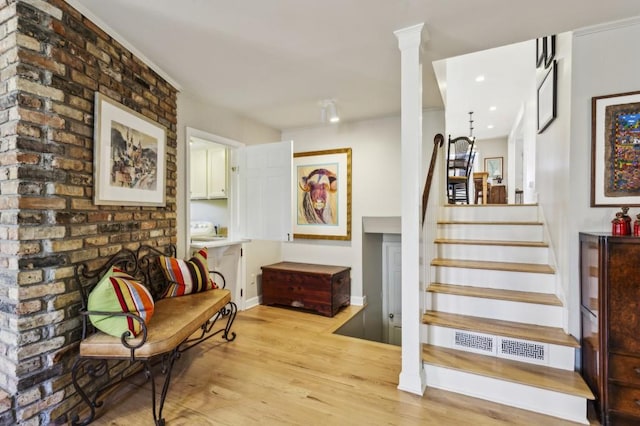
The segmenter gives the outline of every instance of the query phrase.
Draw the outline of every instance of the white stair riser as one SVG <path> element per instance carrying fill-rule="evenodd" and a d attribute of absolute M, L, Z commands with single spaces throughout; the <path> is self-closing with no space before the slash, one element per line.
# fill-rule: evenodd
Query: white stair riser
<path fill-rule="evenodd" d="M 564 370 L 571 371 L 575 370 L 575 351 L 572 347 L 553 344 L 548 344 L 548 349 L 546 363 L 529 360 L 525 358 L 516 358 L 521 362 L 539 365 L 543 365 Z M 426 343 L 432 345 L 459 350 L 463 350 L 455 345 L 455 334 L 457 330 L 453 328 L 430 325 L 426 325 Z M 476 352 L 488 356 L 492 356 L 488 353 Z M 487 335 L 488 334 L 480 333 L 479 334 Z M 492 337 L 499 337 L 494 335 Z"/>
<path fill-rule="evenodd" d="M 436 266 L 431 266 L 431 282 L 446 284 L 463 285 L 488 288 L 513 290 L 555 294 L 555 274 L 546 274 L 523 272 L 518 272 L 491 270 L 463 268 Z"/>
<path fill-rule="evenodd" d="M 445 239 L 489 240 L 494 241 L 543 241 L 543 229 L 542 225 L 496 225 L 474 224 L 439 224 L 437 231 L 438 238 Z"/>
<path fill-rule="evenodd" d="M 538 206 L 518 205 L 520 206 L 475 206 L 453 207 L 445 207 L 441 209 L 441 219 L 451 221 L 521 221 L 525 222 L 530 221 L 539 221 Z"/>
<path fill-rule="evenodd" d="M 510 301 L 461 296 L 439 293 L 430 293 L 432 297 L 427 309 L 436 311 L 493 319 L 561 328 L 563 324 L 562 307 L 558 306 L 543 305 L 528 303 L 522 303 Z"/>
<path fill-rule="evenodd" d="M 545 247 L 502 246 L 463 244 L 437 244 L 437 257 L 441 258 L 452 259 L 488 261 L 507 262 L 513 262 L 547 264 L 549 263 L 549 249 Z"/>
<path fill-rule="evenodd" d="M 528 386 L 516 383 L 503 381 L 488 377 L 481 376 L 431 365 L 425 363 L 425 369 L 428 386 L 458 393 L 507 405 L 548 415 L 584 424 L 589 424 L 586 417 L 587 408 L 586 399 L 556 392 Z"/>

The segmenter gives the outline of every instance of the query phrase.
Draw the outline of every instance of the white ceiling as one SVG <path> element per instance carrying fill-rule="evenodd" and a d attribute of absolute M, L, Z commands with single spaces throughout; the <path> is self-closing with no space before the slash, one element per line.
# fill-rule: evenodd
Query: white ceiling
<path fill-rule="evenodd" d="M 455 137 L 470 134 L 470 124 L 473 125 L 473 135 L 480 139 L 503 137 L 510 133 L 524 102 L 531 99 L 535 94 L 536 68 L 535 64 L 536 48 L 535 39 L 518 43 L 437 61 L 435 65 L 437 78 L 445 99 L 447 132 Z M 471 124 L 469 112 L 473 112 Z M 483 81 L 476 81 L 481 76 Z"/>
<path fill-rule="evenodd" d="M 599 23 L 640 15 L 640 2 L 636 0 L 548 0 L 526 1 L 502 0 L 271 0 L 67 0 L 70 4 L 108 28 L 117 39 L 122 39 L 153 63 L 185 92 L 278 129 L 320 124 L 319 100 L 336 99 L 342 120 L 346 121 L 398 114 L 400 102 L 400 54 L 392 31 L 423 22 L 430 38 L 424 45 L 423 107 L 443 107 L 431 62 L 533 39 L 544 34 L 553 34 Z M 468 133 L 468 110 L 473 109 L 480 121 L 481 107 L 465 105 L 463 118 Z M 501 61 L 487 61 L 488 65 L 502 66 L 502 72 L 513 67 Z M 472 71 L 485 73 L 477 64 Z M 455 90 L 450 83 L 447 90 Z"/>

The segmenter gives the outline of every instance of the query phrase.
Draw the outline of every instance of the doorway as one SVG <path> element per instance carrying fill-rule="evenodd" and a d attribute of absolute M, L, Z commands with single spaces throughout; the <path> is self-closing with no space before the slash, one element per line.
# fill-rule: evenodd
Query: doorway
<path fill-rule="evenodd" d="M 401 345 L 402 327 L 401 293 L 402 281 L 401 243 L 398 238 L 394 238 L 390 241 L 384 241 L 382 246 L 383 252 L 383 280 L 382 284 L 383 296 L 382 325 L 383 323 L 383 342 L 399 346 Z"/>
<path fill-rule="evenodd" d="M 356 336 L 367 340 L 400 345 L 402 315 L 401 310 L 401 222 L 400 217 L 363 217 L 362 248 L 363 289 L 366 302 L 365 314 L 362 319 L 362 331 L 360 335 Z"/>
<path fill-rule="evenodd" d="M 238 142 L 193 128 L 187 127 L 186 132 L 186 190 L 182 199 L 185 206 L 185 230 L 183 242 L 186 248 L 187 258 L 193 252 L 207 247 L 209 269 L 220 271 L 226 277 L 226 288 L 230 290 L 235 303 L 242 309 L 244 304 L 243 287 L 245 268 L 241 255 L 241 243 L 235 242 L 233 233 L 236 226 L 234 221 L 237 187 L 237 182 L 231 169 L 237 150 L 244 145 Z M 201 235 L 200 230 L 209 230 Z"/>

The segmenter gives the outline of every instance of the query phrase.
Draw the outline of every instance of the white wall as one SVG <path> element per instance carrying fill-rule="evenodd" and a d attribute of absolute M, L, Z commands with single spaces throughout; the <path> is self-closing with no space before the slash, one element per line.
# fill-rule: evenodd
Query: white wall
<path fill-rule="evenodd" d="M 523 189 L 524 191 L 523 202 L 532 204 L 538 202 L 538 198 L 536 176 L 536 164 L 537 120 L 537 111 L 536 90 L 532 90 L 530 98 L 525 101 L 522 127 L 524 140 L 523 141 Z"/>
<path fill-rule="evenodd" d="M 579 330 L 579 255 L 578 232 L 583 231 L 611 232 L 611 220 L 619 208 L 590 208 L 591 126 L 591 98 L 597 96 L 635 91 L 640 89 L 638 74 L 640 67 L 640 56 L 623 52 L 635 52 L 637 48 L 637 41 L 640 37 L 640 18 L 635 18 L 627 21 L 608 24 L 581 31 L 575 33 L 573 41 L 573 86 L 571 95 L 572 109 L 571 133 L 569 159 L 571 165 L 569 174 L 570 188 L 567 188 L 566 198 L 571 207 L 567 212 L 567 249 L 569 256 L 570 302 L 574 310 L 570 320 L 570 325 L 573 330 Z M 630 215 L 634 218 L 640 208 L 631 208 Z"/>
<path fill-rule="evenodd" d="M 505 135 L 504 137 L 485 139 L 477 139 L 474 146 L 475 146 L 478 152 L 477 164 L 478 168 L 473 171 L 486 171 L 484 161 L 485 158 L 491 158 L 502 157 L 503 161 L 502 178 L 503 176 L 503 184 L 506 184 L 508 177 L 508 169 L 507 165 L 508 161 L 508 139 Z M 488 178 L 492 179 L 492 175 Z"/>
<path fill-rule="evenodd" d="M 423 225 L 422 244 L 422 255 L 424 270 L 421 279 L 421 288 L 425 288 L 431 281 L 430 260 L 436 257 L 436 247 L 434 242 L 436 235 L 438 217 L 441 206 L 447 203 L 446 178 L 446 157 L 445 114 L 444 110 L 430 109 L 423 112 L 423 161 L 424 167 L 421 181 L 424 186 L 427 177 L 428 169 L 433 151 L 435 135 L 439 133 L 445 138 L 442 147 L 438 148 L 437 159 L 434 171 L 425 218 Z"/>
<path fill-rule="evenodd" d="M 184 194 L 186 190 L 186 155 L 187 151 L 186 142 L 186 127 L 190 127 L 240 142 L 249 145 L 280 141 L 280 131 L 238 115 L 228 110 L 210 105 L 186 93 L 179 93 L 177 107 L 178 116 L 177 133 L 178 155 L 178 179 L 177 188 L 178 194 Z M 257 303 L 258 291 L 258 281 L 262 265 L 270 264 L 281 260 L 280 242 L 256 241 L 245 244 L 244 260 L 246 267 L 245 300 L 251 303 Z M 186 233 L 187 216 L 185 203 L 177 202 L 177 221 L 178 235 L 183 237 Z M 179 239 L 178 250 L 179 256 L 185 256 L 187 249 Z M 252 281 L 253 275 L 257 278 Z"/>
<path fill-rule="evenodd" d="M 558 273 L 557 278 L 560 284 L 559 291 L 560 298 L 564 300 L 569 294 L 573 293 L 568 277 L 569 269 L 567 225 L 571 216 L 569 197 L 572 187 L 569 182 L 570 156 L 571 88 L 571 80 L 572 64 L 571 51 L 572 37 L 571 33 L 558 34 L 556 42 L 557 82 L 556 92 L 557 98 L 557 117 L 536 140 L 536 172 L 538 196 L 538 201 L 543 210 L 548 226 L 552 249 L 554 250 Z M 538 83 L 542 80 L 548 70 L 540 68 L 537 74 Z M 573 335 L 578 335 L 579 329 L 570 329 Z M 568 309 L 573 310 L 573 306 L 569 304 Z"/>
<path fill-rule="evenodd" d="M 280 141 L 280 131 L 239 115 L 229 110 L 211 105 L 186 92 L 180 92 L 178 96 L 177 108 L 178 116 L 178 147 L 185 141 L 185 127 L 191 127 L 240 142 L 248 145 Z"/>
<path fill-rule="evenodd" d="M 369 120 L 308 128 L 283 130 L 282 140 L 294 140 L 294 152 L 300 152 L 351 147 L 352 153 L 352 241 L 308 240 L 300 239 L 290 243 L 284 243 L 282 248 L 283 260 L 291 261 L 351 266 L 351 287 L 352 301 L 356 304 L 363 295 L 362 270 L 362 216 L 400 216 L 400 117 L 388 117 Z M 444 115 L 443 111 L 425 111 L 423 117 L 424 149 L 430 157 L 435 133 L 443 131 Z M 438 190 L 432 193 L 432 203 L 437 204 Z M 424 185 L 424 175 L 420 185 Z"/>
<path fill-rule="evenodd" d="M 212 222 L 219 227 L 228 227 L 228 216 L 227 212 L 228 208 L 228 203 L 227 199 L 214 199 L 210 200 L 192 200 L 190 204 L 190 221 L 207 221 Z"/>
<path fill-rule="evenodd" d="M 536 142 L 536 173 L 539 202 L 545 214 L 560 276 L 562 296 L 569 307 L 568 328 L 570 333 L 577 336 L 580 331 L 579 290 L 579 255 L 578 232 L 583 231 L 610 232 L 610 222 L 618 208 L 590 208 L 591 166 L 591 98 L 595 96 L 638 90 L 637 70 L 640 65 L 640 59 L 631 55 L 622 55 L 618 53 L 635 50 L 633 39 L 640 37 L 640 20 L 636 19 L 583 30 L 572 34 L 566 33 L 558 36 L 556 47 L 558 62 L 558 117 L 545 132 L 538 136 Z"/>
<path fill-rule="evenodd" d="M 284 243 L 282 248 L 283 260 L 290 261 L 351 266 L 351 287 L 352 301 L 358 304 L 358 298 L 363 296 L 362 275 L 362 216 L 400 216 L 400 121 L 399 116 L 379 119 L 308 128 L 284 130 L 282 136 L 283 140 L 294 140 L 294 152 L 347 148 L 352 148 L 352 218 L 351 241 L 310 240 L 300 239 L 290 243 Z"/>

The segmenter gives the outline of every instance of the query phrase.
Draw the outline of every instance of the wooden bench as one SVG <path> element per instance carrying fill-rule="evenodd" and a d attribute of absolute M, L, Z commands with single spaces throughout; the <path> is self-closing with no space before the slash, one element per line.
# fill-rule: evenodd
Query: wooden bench
<path fill-rule="evenodd" d="M 237 313 L 237 307 L 231 300 L 231 292 L 225 289 L 224 276 L 216 271 L 209 271 L 219 276 L 216 280 L 221 288 L 183 296 L 163 299 L 159 298 L 167 284 L 157 260 L 159 255 L 175 256 L 175 246 L 162 249 L 143 245 L 136 251 L 124 249 L 114 255 L 105 263 L 92 270 L 87 262 L 75 266 L 75 278 L 82 297 L 82 339 L 79 346 L 79 356 L 72 368 L 72 378 L 75 389 L 90 409 L 89 415 L 81 421 L 77 414 L 72 419 L 72 425 L 87 425 L 95 418 L 96 409 L 102 405 L 101 400 L 105 393 L 121 382 L 142 371 L 151 382 L 153 419 L 156 425 L 161 426 L 165 423 L 162 412 L 169 387 L 174 363 L 181 353 L 218 334 L 226 341 L 235 340 L 235 333 L 230 330 Z M 88 312 L 87 307 L 88 295 L 103 275 L 115 265 L 144 284 L 150 291 L 155 301 L 154 313 L 148 325 L 139 317 L 130 313 L 107 313 L 113 315 L 127 316 L 141 323 L 142 331 L 136 338 L 127 338 L 128 332 L 117 338 L 95 329 L 89 320 L 89 315 L 104 315 L 104 312 Z M 158 365 L 165 377 L 160 396 L 160 402 L 156 404 L 156 382 L 152 368 Z M 217 320 L 224 320 L 222 324 L 216 327 Z"/>

